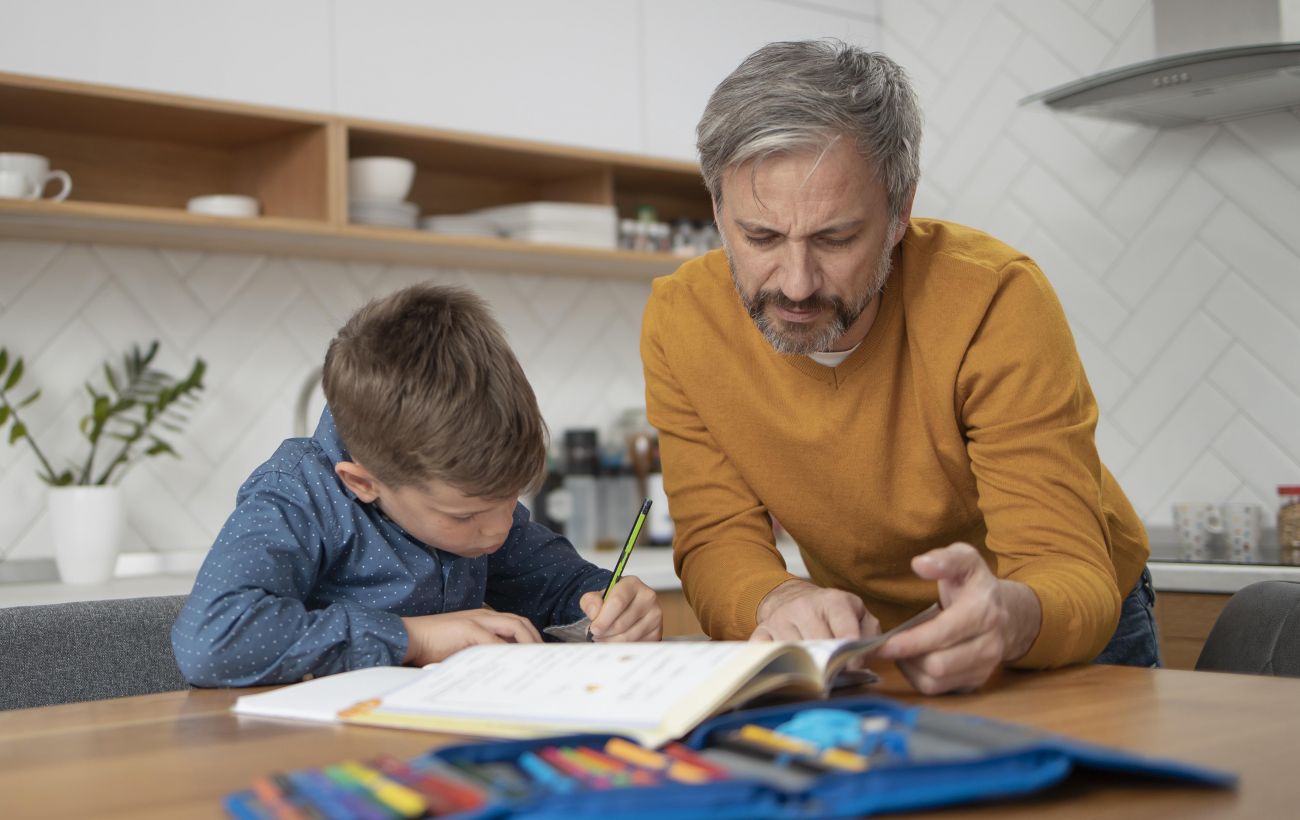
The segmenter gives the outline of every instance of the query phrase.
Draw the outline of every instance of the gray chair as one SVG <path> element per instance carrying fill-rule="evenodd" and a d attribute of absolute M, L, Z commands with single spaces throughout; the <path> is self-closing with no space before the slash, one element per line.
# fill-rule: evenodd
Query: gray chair
<path fill-rule="evenodd" d="M 1233 595 L 1217 619 L 1196 662 L 1196 670 L 1204 670 L 1293 677 L 1300 677 L 1300 582 L 1274 580 L 1258 582 L 1243 588 Z"/>
<path fill-rule="evenodd" d="M 175 662 L 169 632 L 187 597 L 181 595 L 79 602 L 0 609 L 0 710 L 13 709 L 177 690 L 187 687 Z"/>

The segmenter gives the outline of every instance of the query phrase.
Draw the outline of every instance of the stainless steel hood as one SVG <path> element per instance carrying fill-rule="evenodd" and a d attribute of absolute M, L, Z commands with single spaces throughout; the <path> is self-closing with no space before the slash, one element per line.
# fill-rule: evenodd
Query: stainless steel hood
<path fill-rule="evenodd" d="M 1021 104 L 1042 104 L 1053 110 L 1160 126 L 1174 126 L 1220 121 L 1266 112 L 1300 107 L 1300 42 L 1268 40 L 1295 33 L 1289 30 L 1300 16 L 1292 0 L 1236 0 L 1232 2 L 1196 0 L 1154 0 L 1156 44 L 1164 56 L 1080 79 L 1022 99 Z"/>

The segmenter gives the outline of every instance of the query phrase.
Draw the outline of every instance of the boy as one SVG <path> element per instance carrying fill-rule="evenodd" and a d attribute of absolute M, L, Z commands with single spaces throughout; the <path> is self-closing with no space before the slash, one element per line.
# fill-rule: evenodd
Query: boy
<path fill-rule="evenodd" d="M 539 628 L 592 616 L 592 636 L 605 641 L 658 640 L 662 616 L 652 589 L 625 575 L 602 603 L 610 573 L 581 559 L 567 540 L 532 522 L 516 498 L 542 476 L 545 463 L 544 427 L 533 391 L 485 303 L 467 291 L 419 284 L 368 304 L 347 322 L 329 346 L 322 376 L 328 407 L 312 439 L 288 439 L 240 488 L 237 505 L 205 561 L 171 635 L 178 666 L 191 685 L 246 686 L 289 682 L 366 666 L 432 663 L 475 643 L 540 642 Z"/>

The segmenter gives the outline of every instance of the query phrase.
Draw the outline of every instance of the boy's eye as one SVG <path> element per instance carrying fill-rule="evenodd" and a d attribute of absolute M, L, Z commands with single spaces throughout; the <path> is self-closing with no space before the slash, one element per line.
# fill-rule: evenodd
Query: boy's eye
<path fill-rule="evenodd" d="M 477 512 L 472 514 L 464 515 L 449 515 L 453 520 L 464 523 L 472 520 L 477 516 Z"/>

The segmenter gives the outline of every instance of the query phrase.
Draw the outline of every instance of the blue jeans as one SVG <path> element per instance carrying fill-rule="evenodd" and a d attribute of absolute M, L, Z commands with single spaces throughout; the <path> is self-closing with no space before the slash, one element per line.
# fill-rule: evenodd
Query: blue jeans
<path fill-rule="evenodd" d="M 1109 643 L 1097 657 L 1093 663 L 1150 667 L 1154 668 L 1162 666 L 1154 614 L 1155 594 L 1149 569 L 1144 567 L 1142 574 L 1130 593 L 1124 598 L 1117 628 Z"/>

